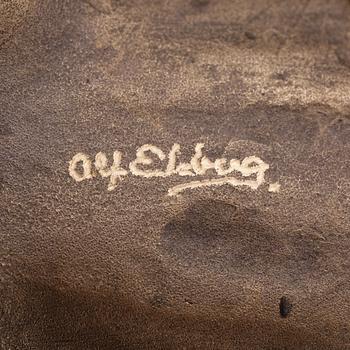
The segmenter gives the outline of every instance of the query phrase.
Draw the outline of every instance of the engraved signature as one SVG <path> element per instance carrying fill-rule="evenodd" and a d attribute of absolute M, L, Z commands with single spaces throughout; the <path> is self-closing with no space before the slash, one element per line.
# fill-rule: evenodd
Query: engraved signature
<path fill-rule="evenodd" d="M 179 144 L 175 143 L 167 155 L 159 147 L 149 144 L 145 144 L 136 150 L 136 158 L 128 164 L 128 170 L 122 167 L 122 153 L 118 150 L 113 153 L 113 161 L 110 166 L 106 154 L 102 152 L 97 153 L 93 162 L 89 156 L 83 153 L 78 153 L 73 156 L 69 163 L 69 175 L 77 182 L 93 178 L 98 174 L 104 178 L 109 178 L 108 191 L 114 190 L 122 178 L 130 174 L 137 176 L 146 178 L 161 177 L 167 177 L 176 175 L 184 177 L 191 177 L 207 175 L 207 171 L 212 169 L 219 177 L 191 181 L 174 186 L 167 191 L 170 196 L 176 195 L 188 189 L 212 186 L 220 186 L 226 184 L 233 186 L 247 186 L 254 190 L 265 182 L 264 176 L 267 169 L 269 169 L 269 165 L 260 158 L 256 156 L 250 156 L 245 158 L 241 161 L 237 159 L 218 158 L 213 161 L 203 154 L 204 143 L 200 143 L 196 144 L 194 154 L 188 163 L 179 162 L 178 159 L 181 153 L 181 148 Z M 161 161 L 167 161 L 167 166 L 163 169 L 154 168 L 154 157 L 156 157 Z M 269 192 L 279 192 L 280 186 L 277 182 L 269 186 Z M 235 172 L 239 174 L 240 178 L 231 174 Z M 256 175 L 255 179 L 250 178 L 252 175 Z M 153 158 L 149 155 L 153 153 Z"/>

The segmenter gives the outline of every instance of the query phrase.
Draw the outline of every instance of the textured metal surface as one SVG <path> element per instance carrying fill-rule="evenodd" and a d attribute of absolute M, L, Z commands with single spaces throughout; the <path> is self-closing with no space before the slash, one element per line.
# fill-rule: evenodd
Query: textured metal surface
<path fill-rule="evenodd" d="M 0 328 L 1 349 L 350 349 L 350 256 L 350 155 L 350 1 L 221 1 L 217 0 L 169 1 L 23 1 L 0 3 L 0 155 L 1 159 Z M 265 184 L 256 190 L 226 186 L 192 189 L 173 197 L 167 195 L 168 188 L 185 181 L 177 176 L 158 178 L 125 177 L 113 191 L 107 191 L 108 179 L 95 178 L 77 183 L 68 175 L 68 162 L 78 151 L 93 157 L 100 151 L 105 152 L 110 160 L 115 149 L 123 152 L 123 162 L 133 161 L 137 147 L 150 143 L 168 152 L 175 141 L 181 145 L 184 158 L 189 159 L 196 143 L 204 142 L 207 156 L 237 158 L 257 155 L 269 164 Z M 268 192 L 268 182 L 282 185 L 278 193 Z"/>

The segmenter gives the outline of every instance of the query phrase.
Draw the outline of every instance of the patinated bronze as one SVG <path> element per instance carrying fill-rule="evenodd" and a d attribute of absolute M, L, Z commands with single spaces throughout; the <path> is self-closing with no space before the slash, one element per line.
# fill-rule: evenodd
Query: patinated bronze
<path fill-rule="evenodd" d="M 350 2 L 346 0 L 276 1 L 187 0 L 157 1 L 121 0 L 4 0 L 0 2 L 0 228 L 0 349 L 270 349 L 350 349 L 350 342 L 350 50 Z"/>

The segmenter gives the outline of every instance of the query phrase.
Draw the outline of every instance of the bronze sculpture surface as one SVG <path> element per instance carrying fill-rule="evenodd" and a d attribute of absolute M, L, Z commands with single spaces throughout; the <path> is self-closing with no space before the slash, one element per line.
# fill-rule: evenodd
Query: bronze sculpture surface
<path fill-rule="evenodd" d="M 0 184 L 1 206 L 0 261 L 0 345 L 5 349 L 349 349 L 350 345 L 350 256 L 350 123 L 350 2 L 345 0 L 283 1 L 176 0 L 172 1 L 104 0 L 74 1 L 19 0 L 0 3 L 0 154 L 2 161 Z M 225 173 L 232 166 L 233 179 Z"/>

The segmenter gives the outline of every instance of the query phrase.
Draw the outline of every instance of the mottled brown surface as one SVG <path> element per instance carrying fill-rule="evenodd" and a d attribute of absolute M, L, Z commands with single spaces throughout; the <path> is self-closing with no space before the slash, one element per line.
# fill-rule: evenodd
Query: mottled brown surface
<path fill-rule="evenodd" d="M 345 0 L 276 1 L 182 0 L 164 1 L 105 0 L 69 1 L 5 1 L 0 4 L 0 191 L 1 195 L 0 214 L 0 349 L 350 349 L 350 200 L 350 2 Z M 185 157 L 191 157 L 196 142 L 205 142 L 208 155 L 242 158 L 255 154 L 271 165 L 265 176 L 268 183 L 279 181 L 281 193 L 269 193 L 267 183 L 256 191 L 228 186 L 190 190 L 176 197 L 167 196 L 167 188 L 185 181 L 177 176 L 161 179 L 128 177 L 112 192 L 107 191 L 107 179 L 98 178 L 76 184 L 68 174 L 68 162 L 75 153 L 84 152 L 92 157 L 98 152 L 122 151 L 128 161 L 133 160 L 136 148 L 146 143 L 154 143 L 167 152 L 175 141 L 182 145 Z M 292 306 L 285 318 L 280 316 L 280 302 L 283 295 Z"/>

